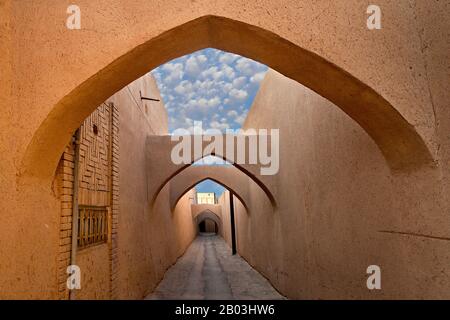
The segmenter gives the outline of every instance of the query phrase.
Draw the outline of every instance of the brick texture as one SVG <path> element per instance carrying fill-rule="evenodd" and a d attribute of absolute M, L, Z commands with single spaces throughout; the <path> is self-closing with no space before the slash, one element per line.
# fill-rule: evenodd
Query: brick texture
<path fill-rule="evenodd" d="M 102 104 L 85 120 L 80 128 L 80 140 L 79 173 L 77 178 L 79 183 L 78 196 L 78 205 L 106 206 L 109 214 L 109 232 L 108 236 L 109 254 L 109 261 L 104 261 L 110 265 L 110 299 L 117 298 L 116 283 L 118 268 L 117 247 L 117 229 L 119 209 L 119 180 L 118 159 L 119 155 L 118 134 L 118 126 L 119 116 L 117 107 L 112 104 Z M 66 148 L 62 156 L 57 169 L 56 180 L 58 188 L 58 195 L 61 202 L 60 229 L 60 234 L 58 264 L 58 283 L 59 299 L 65 300 L 69 298 L 69 291 L 66 285 L 68 275 L 65 271 L 70 264 L 72 224 L 72 211 L 74 187 L 75 146 L 73 140 Z"/>

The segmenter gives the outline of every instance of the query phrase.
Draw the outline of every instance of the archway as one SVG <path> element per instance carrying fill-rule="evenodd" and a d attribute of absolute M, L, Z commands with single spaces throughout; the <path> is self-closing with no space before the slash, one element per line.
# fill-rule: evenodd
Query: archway
<path fill-rule="evenodd" d="M 235 192 L 236 188 L 231 188 L 226 184 L 220 181 L 216 178 L 209 177 L 205 177 L 198 180 L 190 184 L 186 185 L 181 185 L 179 190 L 181 190 L 181 191 L 174 194 L 173 199 L 171 193 L 170 205 L 172 210 L 172 212 L 178 202 L 181 198 L 183 196 L 190 190 L 200 183 L 207 180 L 210 180 L 218 184 L 223 187 L 227 190 L 233 192 L 233 193 L 242 203 L 247 210 L 248 208 L 248 197 L 245 197 L 246 201 L 239 193 Z"/>
<path fill-rule="evenodd" d="M 218 234 L 222 235 L 223 229 L 221 205 L 201 204 L 195 204 L 191 206 L 191 211 L 192 217 L 198 227 L 200 222 L 204 221 L 206 219 L 210 219 L 216 223 L 218 227 Z"/>
<path fill-rule="evenodd" d="M 198 225 L 199 231 L 200 233 L 213 234 L 217 235 L 219 231 L 218 226 L 216 222 L 208 218 L 204 218 Z"/>
<path fill-rule="evenodd" d="M 219 231 L 222 227 L 222 224 L 221 219 L 217 214 L 209 209 L 205 209 L 196 215 L 194 219 L 196 220 L 197 224 L 207 219 L 209 219 L 215 222 L 219 228 Z"/>
<path fill-rule="evenodd" d="M 208 156 L 213 156 L 224 160 L 230 163 L 235 168 L 244 174 L 260 187 L 265 193 L 269 199 L 273 207 L 277 207 L 275 184 L 275 175 L 260 175 L 262 164 L 242 164 L 236 163 L 237 151 L 233 152 L 234 158 L 228 158 L 226 150 L 222 150 L 222 154 L 216 153 L 205 153 L 197 157 L 194 152 L 190 152 L 190 159 L 188 164 L 175 164 L 171 158 L 171 151 L 178 142 L 172 140 L 172 136 L 147 136 L 146 149 L 148 180 L 148 198 L 153 205 L 157 196 L 166 184 L 172 179 L 198 161 Z M 202 151 L 210 143 L 206 140 L 202 140 Z M 249 149 L 247 144 L 245 152 L 247 157 Z"/>
<path fill-rule="evenodd" d="M 196 166 L 192 165 L 172 177 L 168 183 L 170 184 L 170 207 L 172 211 L 174 210 L 176 205 L 183 195 L 199 183 L 206 180 L 212 180 L 227 189 L 232 191 L 244 205 L 247 210 L 249 201 L 250 203 L 249 190 L 249 183 L 256 183 L 243 172 L 231 165 L 223 166 Z M 272 195 L 267 195 L 269 202 Z"/>
<path fill-rule="evenodd" d="M 379 147 L 392 170 L 411 170 L 417 167 L 432 163 L 432 157 L 423 140 L 416 131 L 389 102 L 373 89 L 344 70 L 321 57 L 292 43 L 265 29 L 227 18 L 216 16 L 206 15 L 168 30 L 138 46 L 106 66 L 70 92 L 53 107 L 46 118 L 35 133 L 26 151 L 19 171 L 19 175 L 50 181 L 66 142 L 81 123 L 98 105 L 118 90 L 157 66 L 174 58 L 203 48 L 210 47 L 239 54 L 261 62 L 290 78 L 308 87 L 332 102 L 352 118 L 369 134 Z"/>

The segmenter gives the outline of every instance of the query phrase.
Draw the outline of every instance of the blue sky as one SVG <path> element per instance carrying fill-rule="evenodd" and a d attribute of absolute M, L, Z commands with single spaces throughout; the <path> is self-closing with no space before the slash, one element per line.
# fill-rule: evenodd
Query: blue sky
<path fill-rule="evenodd" d="M 156 79 L 161 95 L 169 116 L 169 133 L 179 128 L 187 129 L 193 131 L 194 121 L 201 121 L 203 130 L 211 128 L 218 129 L 224 132 L 227 129 L 240 129 L 268 68 L 264 65 L 250 59 L 234 54 L 214 49 L 207 48 L 173 60 L 158 67 L 151 72 Z M 218 195 L 223 192 L 223 188 L 214 182 L 207 180 L 196 186 L 200 192 L 214 192 Z"/>
<path fill-rule="evenodd" d="M 197 192 L 213 192 L 215 193 L 217 198 L 222 194 L 225 189 L 223 186 L 211 180 L 206 180 L 196 185 L 195 189 L 196 187 Z M 211 164 L 207 163 L 207 164 L 212 165 L 231 165 L 230 163 L 220 158 L 213 156 L 209 156 L 207 160 Z M 205 162 L 200 161 L 196 161 L 193 165 L 205 165 Z"/>
<path fill-rule="evenodd" d="M 215 193 L 217 198 L 222 194 L 225 189 L 225 188 L 215 182 L 211 180 L 206 180 L 200 183 L 195 186 L 197 192 L 213 192 Z"/>

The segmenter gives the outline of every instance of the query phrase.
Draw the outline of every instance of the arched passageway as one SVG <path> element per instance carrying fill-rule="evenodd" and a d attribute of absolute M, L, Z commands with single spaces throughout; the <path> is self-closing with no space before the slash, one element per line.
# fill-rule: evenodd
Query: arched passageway
<path fill-rule="evenodd" d="M 251 201 L 249 195 L 249 184 L 253 184 L 256 183 L 242 172 L 233 166 L 228 165 L 226 166 L 191 166 L 179 173 L 169 181 L 170 187 L 170 206 L 172 211 L 174 210 L 176 205 L 182 196 L 200 182 L 207 180 L 211 180 L 221 185 L 227 189 L 232 191 L 247 209 L 248 208 L 247 204 Z"/>
<path fill-rule="evenodd" d="M 209 220 L 215 223 L 218 229 L 216 232 L 220 234 L 222 231 L 222 221 L 221 216 L 220 216 L 215 212 L 210 209 L 206 209 L 196 214 L 194 218 L 198 226 L 199 224 L 207 220 Z"/>
<path fill-rule="evenodd" d="M 83 9 L 104 23 L 75 32 L 60 29 L 43 33 L 37 39 L 35 27 L 64 27 L 58 17 L 61 7 L 49 7 L 34 14 L 34 3 L 23 4 L 19 11 L 16 5 L 10 12 L 12 24 L 4 24 L 10 32 L 11 53 L 20 54 L 20 58 L 8 57 L 0 62 L 6 70 L 8 91 L 2 142 L 2 193 L 6 201 L 1 202 L 5 227 L 0 234 L 7 263 L 0 265 L 2 287 L 13 291 L 5 296 L 23 297 L 56 298 L 57 285 L 65 293 L 65 262 L 59 257 L 69 255 L 72 200 L 77 198 L 70 191 L 76 180 L 65 171 L 73 172 L 74 156 L 64 148 L 84 119 L 111 95 L 155 67 L 173 58 L 207 47 L 220 49 L 257 60 L 277 71 L 270 75 L 248 124 L 260 128 L 283 126 L 294 139 L 283 151 L 283 168 L 277 178 L 258 176 L 256 167 L 238 167 L 260 187 L 251 188 L 251 217 L 242 203 L 235 204 L 240 217 L 240 252 L 282 292 L 295 298 L 448 297 L 448 251 L 444 243 L 448 238 L 448 196 L 443 190 L 449 179 L 433 164 L 446 163 L 448 150 L 439 132 L 446 130 L 445 95 L 441 95 L 442 65 L 446 61 L 436 49 L 442 41 L 432 35 L 436 23 L 427 23 L 423 12 L 444 12 L 443 7 L 419 5 L 414 8 L 396 1 L 386 5 L 401 16 L 396 25 L 401 30 L 410 30 L 411 16 L 424 33 L 410 37 L 405 31 L 370 32 L 359 19 L 346 18 L 362 16 L 361 4 L 352 1 L 327 4 L 326 9 L 336 12 L 331 20 L 326 16 L 323 4 L 315 3 L 298 10 L 274 2 L 258 5 L 246 2 L 247 10 L 237 10 L 221 3 L 211 5 L 201 0 L 180 11 L 170 9 L 176 3 L 169 0 L 159 6 L 138 6 L 145 0 L 138 0 L 129 8 L 111 0 L 112 5 L 103 12 L 96 2 L 86 2 Z M 193 218 L 180 213 L 191 207 L 191 194 L 183 194 L 176 209 L 170 212 L 169 182 L 190 165 L 160 169 L 147 153 L 145 136 L 154 136 L 167 146 L 163 120 L 148 130 L 135 133 L 123 120 L 121 127 L 123 160 L 120 180 L 113 172 L 118 172 L 116 154 L 110 153 L 113 164 L 104 168 L 109 176 L 101 181 L 103 208 L 97 216 L 99 221 L 112 212 L 110 230 L 121 230 L 122 236 L 103 239 L 103 257 L 121 259 L 121 264 L 107 262 L 100 265 L 106 298 L 139 298 L 147 288 L 153 288 L 166 269 L 185 250 L 195 233 Z M 367 292 L 363 279 L 366 263 L 380 263 L 387 271 L 386 286 L 381 293 Z M 127 87 L 136 103 L 125 112 L 125 120 L 135 119 L 139 111 L 146 117 L 140 94 Z M 59 159 L 62 164 L 60 173 L 66 180 L 54 175 Z M 105 33 L 106 17 L 115 25 Z M 127 267 L 137 266 L 135 275 L 127 274 Z M 433 44 L 426 53 L 421 49 L 424 42 Z M 116 109 L 111 104 L 110 119 L 115 121 Z M 116 142 L 110 138 L 104 140 L 113 149 Z M 169 10 L 167 15 L 157 16 L 161 8 Z M 155 209 L 149 204 L 161 194 Z M 85 212 L 97 211 L 86 203 Z M 420 271 L 414 274 L 404 273 L 409 268 Z M 123 211 L 118 225 L 117 207 Z M 113 137 L 118 129 L 111 120 Z M 153 258 L 143 257 L 142 252 L 154 254 Z M 147 17 L 157 17 L 150 25 Z M 138 152 L 130 147 L 132 140 Z"/>
<path fill-rule="evenodd" d="M 430 163 L 432 158 L 423 140 L 416 131 L 389 102 L 373 89 L 344 70 L 313 53 L 267 30 L 238 21 L 213 15 L 207 15 L 167 30 L 138 46 L 101 69 L 94 75 L 70 92 L 51 109 L 48 115 L 33 136 L 23 159 L 20 171 L 21 176 L 41 178 L 49 178 L 53 176 L 59 157 L 71 135 L 84 119 L 103 101 L 127 84 L 159 65 L 171 59 L 202 48 L 211 47 L 239 54 L 261 62 L 304 85 L 333 102 L 359 124 L 375 141 L 392 169 L 407 170 Z M 49 150 L 48 145 L 54 146 Z"/>
<path fill-rule="evenodd" d="M 262 175 L 261 171 L 264 166 L 259 163 L 253 164 L 246 163 L 242 164 L 238 163 L 237 158 L 238 151 L 233 152 L 233 158 L 227 158 L 226 148 L 222 149 L 222 154 L 215 153 L 203 154 L 197 157 L 194 151 L 189 154 L 189 164 L 177 164 L 172 161 L 172 152 L 178 142 L 172 139 L 172 136 L 147 136 L 146 149 L 146 160 L 148 176 L 148 197 L 152 205 L 161 190 L 173 179 L 177 179 L 176 186 L 180 182 L 182 191 L 174 191 L 178 195 L 182 195 L 186 184 L 190 181 L 193 186 L 196 179 L 199 180 L 205 179 L 208 175 L 213 177 L 216 176 L 225 183 L 229 184 L 231 189 L 233 184 L 238 191 L 236 193 L 240 194 L 244 203 L 249 201 L 245 198 L 246 192 L 244 189 L 251 183 L 258 185 L 264 192 L 267 196 L 273 207 L 277 208 L 277 196 L 275 186 L 276 175 Z M 198 169 L 192 164 L 210 155 L 213 155 L 234 164 L 229 168 L 218 168 L 214 166 L 201 166 L 206 170 Z M 209 143 L 205 138 L 202 142 L 202 151 Z M 245 152 L 245 156 L 248 160 L 249 147 L 247 142 Z M 236 141 L 239 135 L 232 135 L 233 139 Z M 225 140 L 225 135 L 217 136 Z M 171 207 L 175 204 L 172 198 Z M 237 149 L 237 142 L 233 145 Z M 213 140 L 216 136 L 211 136 Z M 237 179 L 233 181 L 233 176 Z M 240 187 L 236 185 L 242 183 Z M 247 141 L 250 139 L 246 136 Z M 246 179 L 252 180 L 251 182 Z"/>
<path fill-rule="evenodd" d="M 222 220 L 222 207 L 216 204 L 192 204 L 191 207 L 191 212 L 192 218 L 198 222 L 205 218 L 209 218 L 213 220 L 220 225 Z"/>

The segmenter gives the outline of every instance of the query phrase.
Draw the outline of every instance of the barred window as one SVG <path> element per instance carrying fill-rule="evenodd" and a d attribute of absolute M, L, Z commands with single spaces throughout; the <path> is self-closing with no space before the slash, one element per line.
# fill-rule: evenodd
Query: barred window
<path fill-rule="evenodd" d="M 108 211 L 106 207 L 84 206 L 79 206 L 78 229 L 78 247 L 82 248 L 98 244 L 104 243 L 107 241 L 108 229 Z"/>

